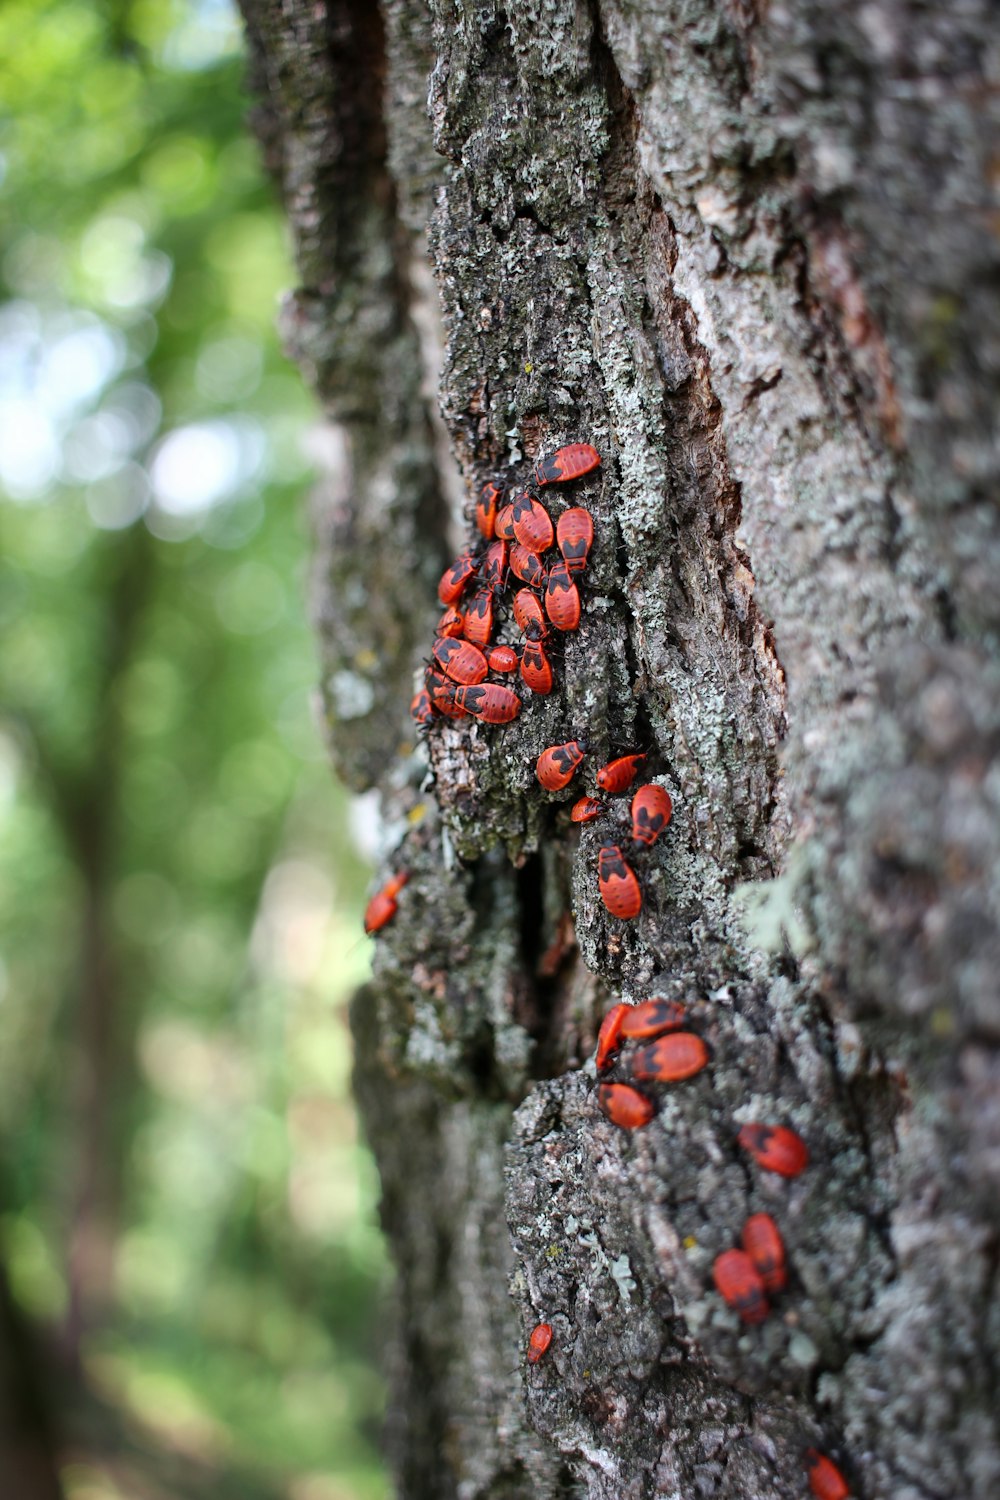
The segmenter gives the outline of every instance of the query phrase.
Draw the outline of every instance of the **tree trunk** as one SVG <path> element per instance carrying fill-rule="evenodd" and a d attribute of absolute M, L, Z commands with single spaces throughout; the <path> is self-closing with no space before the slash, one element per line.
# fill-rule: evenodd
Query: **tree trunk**
<path fill-rule="evenodd" d="M 0 1476 L 3 1482 L 3 1494 L 13 1500 L 63 1500 L 63 1492 L 58 1474 L 51 1428 L 52 1403 L 49 1399 L 53 1374 L 49 1360 L 40 1358 L 36 1340 L 12 1298 L 5 1270 L 0 1265 Z"/>
<path fill-rule="evenodd" d="M 359 1097 L 384 1179 L 384 1219 L 399 1269 L 390 1439 L 402 1497 L 798 1498 L 807 1492 L 805 1448 L 832 1454 L 857 1496 L 981 1500 L 1000 1493 L 996 1392 L 1000 1128 L 998 664 L 1000 522 L 992 502 L 998 372 L 995 32 L 989 5 L 672 3 L 397 0 L 245 0 L 261 137 L 289 210 L 302 284 L 285 309 L 287 341 L 323 401 L 331 462 L 318 507 L 317 605 L 332 756 L 349 784 L 382 790 L 387 867 L 412 874 L 355 1011 Z M 474 533 L 470 500 L 491 476 L 530 477 L 529 460 L 573 440 L 596 444 L 603 468 L 573 491 L 597 522 L 581 630 L 566 637 L 553 695 L 532 699 L 508 729 L 439 721 L 419 749 L 403 726 L 415 665 L 430 651 L 440 568 Z M 609 917 L 598 897 L 595 859 L 608 825 L 574 829 L 531 772 L 541 748 L 575 735 L 590 741 L 589 765 L 634 748 L 675 798 L 674 823 L 641 864 L 645 905 L 633 923 Z M 613 1002 L 656 992 L 684 1001 L 712 1053 L 711 1067 L 685 1084 L 655 1087 L 658 1118 L 632 1134 L 598 1111 L 591 1057 L 598 1021 Z M 771 1212 L 787 1243 L 791 1280 L 765 1323 L 745 1327 L 712 1287 L 712 1264 L 755 1211 Z M 811 1166 L 793 1182 L 758 1170 L 734 1140 L 747 1121 L 788 1122 L 809 1142 Z M 538 1365 L 524 1363 L 526 1335 L 544 1319 L 555 1338 Z"/>

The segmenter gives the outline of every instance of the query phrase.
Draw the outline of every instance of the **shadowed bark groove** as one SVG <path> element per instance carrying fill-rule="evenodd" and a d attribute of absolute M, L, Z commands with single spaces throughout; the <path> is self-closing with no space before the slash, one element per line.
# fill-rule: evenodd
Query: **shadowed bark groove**
<path fill-rule="evenodd" d="M 303 285 L 286 320 L 291 348 L 318 389 L 341 456 L 319 506 L 318 607 L 330 741 L 343 774 L 382 789 L 389 863 L 412 874 L 355 1010 L 359 1097 L 384 1178 L 384 1220 L 399 1266 L 390 1443 L 401 1496 L 416 1497 L 695 1496 L 789 1500 L 805 1493 L 804 1448 L 834 1453 L 863 1500 L 986 1500 L 1000 1489 L 995 1403 L 1000 1115 L 997 1107 L 1000 670 L 995 660 L 1000 522 L 994 507 L 998 249 L 988 191 L 996 150 L 995 43 L 985 0 L 955 12 L 881 0 L 835 8 L 624 0 L 345 4 L 244 0 L 263 110 L 257 123 L 290 211 Z M 411 671 L 429 647 L 444 544 L 472 539 L 470 501 L 449 511 L 455 459 L 470 498 L 484 479 L 575 439 L 594 442 L 604 465 L 572 491 L 596 517 L 581 631 L 566 638 L 555 691 L 502 731 L 438 723 L 421 749 L 403 727 Z M 592 741 L 591 763 L 638 746 L 676 802 L 672 827 L 643 861 L 644 911 L 628 925 L 606 914 L 596 887 L 597 828 L 574 830 L 532 773 L 540 748 L 574 734 Z M 683 1000 L 712 1051 L 710 1069 L 659 1096 L 658 1118 L 629 1136 L 598 1113 L 589 1054 L 606 1006 L 655 991 Z M 712 1289 L 711 1262 L 762 1209 L 782 1226 L 791 1281 L 767 1322 L 747 1329 Z M 735 1144 L 740 1122 L 787 1120 L 809 1141 L 812 1166 L 792 1183 L 757 1171 Z M 526 1334 L 544 1318 L 555 1338 L 539 1365 L 523 1363 Z M 429 393 L 441 338 L 440 402 L 451 458 Z M 429 293 L 424 234 L 441 308 Z"/>

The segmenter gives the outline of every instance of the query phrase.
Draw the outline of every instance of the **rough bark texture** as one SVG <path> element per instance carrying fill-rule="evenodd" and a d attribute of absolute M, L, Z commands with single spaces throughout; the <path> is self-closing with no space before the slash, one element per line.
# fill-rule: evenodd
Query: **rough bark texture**
<path fill-rule="evenodd" d="M 391 1451 L 403 1497 L 793 1497 L 805 1494 L 804 1447 L 833 1452 L 861 1498 L 984 1500 L 999 1493 L 998 1366 L 1000 831 L 996 396 L 999 373 L 996 84 L 1000 54 L 989 5 L 628 0 L 486 1 L 245 0 L 263 142 L 290 211 L 302 286 L 289 303 L 285 331 L 328 413 L 332 467 L 318 510 L 317 602 L 331 749 L 342 776 L 383 791 L 387 865 L 413 874 L 355 1010 L 360 1100 L 384 1176 L 384 1219 L 399 1266 Z M 598 522 L 583 625 L 566 643 L 557 690 L 501 732 L 448 724 L 417 749 L 404 726 L 413 668 L 428 649 L 446 548 L 470 537 L 468 500 L 484 479 L 576 439 L 594 442 L 605 464 L 579 491 Z M 540 748 L 577 732 L 594 742 L 594 759 L 642 744 L 676 801 L 674 823 L 645 864 L 645 910 L 632 925 L 610 919 L 596 897 L 596 833 L 572 830 L 531 772 Z M 685 999 L 714 1054 L 710 1071 L 663 1094 L 655 1122 L 630 1136 L 597 1111 L 589 1054 L 607 1005 L 655 991 Z M 762 1208 L 780 1221 L 793 1269 L 791 1289 L 761 1328 L 745 1328 L 711 1288 L 711 1261 Z M 793 1122 L 810 1144 L 813 1166 L 793 1184 L 750 1168 L 733 1138 L 750 1118 Z M 523 1364 L 525 1335 L 543 1317 L 556 1334 L 542 1363 Z"/>

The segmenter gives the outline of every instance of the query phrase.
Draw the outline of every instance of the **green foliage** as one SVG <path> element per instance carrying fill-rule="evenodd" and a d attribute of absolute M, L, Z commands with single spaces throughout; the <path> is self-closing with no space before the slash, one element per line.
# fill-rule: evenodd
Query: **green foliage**
<path fill-rule="evenodd" d="M 238 24 L 220 3 L 15 0 L 0 9 L 5 111 L 0 128 L 6 212 L 0 225 L 0 1126 L 0 1245 L 16 1295 L 34 1316 L 57 1323 L 82 1306 L 81 1364 L 90 1390 L 146 1433 L 150 1475 L 160 1448 L 188 1453 L 225 1475 L 255 1475 L 254 1493 L 303 1500 L 372 1500 L 386 1492 L 374 1450 L 380 1402 L 371 1326 L 385 1259 L 374 1221 L 374 1171 L 355 1139 L 345 1002 L 368 962 L 360 925 L 366 875 L 345 834 L 346 798 L 330 781 L 309 708 L 316 668 L 304 613 L 307 400 L 272 335 L 277 293 L 292 280 L 280 217 L 245 131 Z M 97 1435 L 63 1475 L 70 1500 L 111 1500 L 119 1490 Z"/>

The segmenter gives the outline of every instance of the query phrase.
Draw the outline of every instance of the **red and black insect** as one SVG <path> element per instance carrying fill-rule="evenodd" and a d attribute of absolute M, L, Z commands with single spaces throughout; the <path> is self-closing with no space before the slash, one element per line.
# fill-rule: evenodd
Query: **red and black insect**
<path fill-rule="evenodd" d="M 640 763 L 646 759 L 646 755 L 637 753 L 617 758 L 609 762 L 598 770 L 596 777 L 598 787 L 605 792 L 614 794 L 626 791 L 632 783 L 637 773 Z"/>
<path fill-rule="evenodd" d="M 481 572 L 484 587 L 491 590 L 498 591 L 502 589 L 507 571 L 508 545 L 505 540 L 495 539 L 486 550 Z"/>
<path fill-rule="evenodd" d="M 767 1170 L 789 1178 L 799 1176 L 809 1163 L 809 1151 L 801 1137 L 790 1128 L 753 1122 L 746 1124 L 740 1129 L 737 1139 L 740 1145 L 751 1154 L 760 1166 Z"/>
<path fill-rule="evenodd" d="M 461 611 L 454 605 L 449 605 L 440 618 L 436 628 L 436 634 L 440 636 L 456 638 L 462 635 L 464 628 L 464 617 Z"/>
<path fill-rule="evenodd" d="M 488 664 L 485 656 L 479 648 L 468 641 L 449 638 L 439 638 L 433 643 L 432 654 L 435 662 L 452 681 L 464 685 L 478 684 L 484 681 L 488 672 Z"/>
<path fill-rule="evenodd" d="M 493 594 L 489 587 L 476 591 L 466 608 L 464 617 L 463 630 L 466 639 L 478 648 L 483 648 L 487 646 L 491 638 L 493 630 Z"/>
<path fill-rule="evenodd" d="M 553 676 L 552 668 L 544 647 L 542 632 L 536 624 L 530 623 L 525 632 L 525 643 L 522 650 L 520 669 L 522 679 L 533 692 L 539 695 L 546 695 L 552 692 Z"/>
<path fill-rule="evenodd" d="M 570 811 L 570 822 L 581 824 L 596 820 L 604 810 L 604 806 L 596 799 L 585 795 L 579 798 L 573 805 Z"/>
<path fill-rule="evenodd" d="M 594 535 L 593 519 L 589 511 L 582 507 L 572 507 L 560 516 L 556 528 L 557 544 L 570 573 L 582 572 L 586 566 Z"/>
<path fill-rule="evenodd" d="M 455 704 L 465 712 L 485 723 L 492 724 L 508 723 L 518 716 L 522 706 L 521 699 L 511 690 L 502 685 L 490 683 L 484 683 L 479 685 L 456 687 L 453 696 Z"/>
<path fill-rule="evenodd" d="M 624 1129 L 636 1129 L 648 1123 L 655 1113 L 655 1106 L 652 1100 L 628 1084 L 613 1083 L 598 1085 L 598 1103 L 601 1110 L 610 1121 Z"/>
<path fill-rule="evenodd" d="M 625 860 L 619 847 L 615 845 L 605 845 L 599 850 L 598 864 L 599 891 L 607 910 L 613 915 L 624 920 L 631 920 L 637 916 L 642 906 L 642 895 L 637 877 Z"/>
<path fill-rule="evenodd" d="M 741 1234 L 742 1247 L 750 1257 L 767 1290 L 772 1293 L 780 1292 L 786 1286 L 785 1251 L 782 1237 L 773 1218 L 766 1213 L 759 1213 L 749 1217 L 744 1224 Z"/>
<path fill-rule="evenodd" d="M 602 1022 L 598 1035 L 595 1064 L 598 1074 L 606 1071 L 619 1047 L 621 1039 L 621 1024 L 624 1014 L 630 1009 L 627 1005 L 620 1003 L 613 1006 L 607 1013 Z"/>
<path fill-rule="evenodd" d="M 373 934 L 385 926 L 396 914 L 398 908 L 396 898 L 410 878 L 408 872 L 401 872 L 387 881 L 383 886 L 368 902 L 364 916 L 364 929 L 367 934 Z"/>
<path fill-rule="evenodd" d="M 648 847 L 653 845 L 670 821 L 672 813 L 672 801 L 665 789 L 653 782 L 639 788 L 634 794 L 631 805 L 632 837 L 634 842 Z"/>
<path fill-rule="evenodd" d="M 544 1323 L 539 1323 L 532 1331 L 529 1337 L 526 1359 L 529 1364 L 534 1364 L 538 1362 L 551 1344 L 553 1333 L 551 1325 Z"/>
<path fill-rule="evenodd" d="M 622 1034 L 633 1039 L 653 1038 L 682 1027 L 686 1019 L 685 1007 L 679 1003 L 661 996 L 655 996 L 633 1007 L 627 1007 L 622 1023 Z"/>
<path fill-rule="evenodd" d="M 549 569 L 545 594 L 545 610 L 550 620 L 559 630 L 567 632 L 576 630 L 579 626 L 581 607 L 579 592 L 569 572 L 568 564 L 564 560 L 556 563 Z"/>
<path fill-rule="evenodd" d="M 536 464 L 534 473 L 536 482 L 541 486 L 548 484 L 567 482 L 580 477 L 598 467 L 601 461 L 598 451 L 588 444 L 572 444 L 560 448 L 554 454 L 539 460 Z"/>
<path fill-rule="evenodd" d="M 511 546 L 509 560 L 510 570 L 521 582 L 536 586 L 542 586 L 546 578 L 546 570 L 538 554 L 527 549 L 518 541 Z"/>
<path fill-rule="evenodd" d="M 506 674 L 514 672 L 518 669 L 518 656 L 514 648 L 508 645 L 498 645 L 491 650 L 488 656 L 488 664 L 491 671 Z"/>
<path fill-rule="evenodd" d="M 411 701 L 410 712 L 415 723 L 421 726 L 427 726 L 432 722 L 434 714 L 434 708 L 426 685 L 416 693 Z"/>
<path fill-rule="evenodd" d="M 465 716 L 467 710 L 456 701 L 456 695 L 459 690 L 454 683 L 441 673 L 429 669 L 425 675 L 425 681 L 434 711 L 450 718 L 460 718 Z"/>
<path fill-rule="evenodd" d="M 536 760 L 536 776 L 541 785 L 547 790 L 555 792 L 564 789 L 569 783 L 585 757 L 586 749 L 585 743 L 578 740 L 574 740 L 546 748 Z"/>
<path fill-rule="evenodd" d="M 460 555 L 443 574 L 438 586 L 438 595 L 442 605 L 453 605 L 458 601 L 468 581 L 478 571 L 478 564 L 470 551 Z"/>
<path fill-rule="evenodd" d="M 483 485 L 476 506 L 475 517 L 478 528 L 485 540 L 489 541 L 493 538 L 498 504 L 503 494 L 503 486 L 490 481 Z"/>
<path fill-rule="evenodd" d="M 806 1464 L 808 1481 L 813 1494 L 819 1500 L 848 1500 L 850 1493 L 850 1487 L 844 1475 L 831 1459 L 814 1448 L 808 1448 L 804 1454 Z"/>
<path fill-rule="evenodd" d="M 513 498 L 513 508 L 512 521 L 515 538 L 525 549 L 540 554 L 553 545 L 555 533 L 551 517 L 539 500 L 526 490 L 521 490 Z"/>
<path fill-rule="evenodd" d="M 694 1076 L 706 1066 L 709 1060 L 708 1049 L 702 1038 L 693 1033 L 680 1031 L 660 1037 L 650 1045 L 634 1052 L 629 1061 L 629 1070 L 635 1078 L 648 1081 L 670 1082 L 681 1081 Z"/>
<path fill-rule="evenodd" d="M 743 1250 L 732 1249 L 718 1256 L 713 1265 L 713 1279 L 718 1290 L 728 1305 L 733 1308 L 746 1323 L 755 1324 L 765 1320 L 770 1310 L 763 1281 L 749 1257 Z"/>
<path fill-rule="evenodd" d="M 541 604 L 537 596 L 529 588 L 522 588 L 515 594 L 513 602 L 513 612 L 515 621 L 522 632 L 526 632 L 529 624 L 534 623 L 545 633 L 546 629 L 544 616 Z"/>
<path fill-rule="evenodd" d="M 496 516 L 494 533 L 495 537 L 511 542 L 515 541 L 515 535 L 513 525 L 513 504 L 507 503 L 499 509 Z"/>

